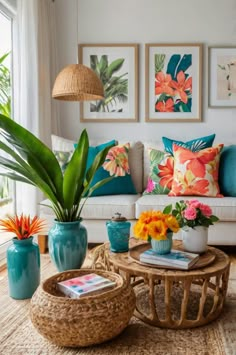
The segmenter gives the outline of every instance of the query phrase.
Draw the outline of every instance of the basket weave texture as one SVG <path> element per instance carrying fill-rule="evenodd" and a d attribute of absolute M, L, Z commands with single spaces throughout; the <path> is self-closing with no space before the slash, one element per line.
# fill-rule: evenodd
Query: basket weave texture
<path fill-rule="evenodd" d="M 135 308 L 135 295 L 131 286 L 119 275 L 109 271 L 85 269 L 79 270 L 71 270 L 57 274 L 46 280 L 40 285 L 31 299 L 30 316 L 32 322 L 40 334 L 55 344 L 60 346 L 75 347 L 83 347 L 104 342 L 118 335 L 127 326 Z M 95 273 L 116 282 L 116 286 L 112 289 L 77 299 L 72 299 L 65 296 L 58 290 L 56 283 L 72 278 L 91 273 Z"/>
<path fill-rule="evenodd" d="M 104 99 L 104 90 L 103 85 L 100 79 L 93 70 L 86 66 L 81 64 L 71 64 L 64 68 L 58 75 L 55 81 L 53 89 L 52 96 L 56 99 L 70 101 L 78 101 L 95 100 L 99 100 Z"/>

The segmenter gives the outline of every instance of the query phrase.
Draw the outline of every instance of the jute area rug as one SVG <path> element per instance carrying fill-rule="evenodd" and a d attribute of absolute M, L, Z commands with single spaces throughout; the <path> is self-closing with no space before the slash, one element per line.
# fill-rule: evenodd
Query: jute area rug
<path fill-rule="evenodd" d="M 23 355 L 27 354 L 34 355 L 59 354 L 104 355 L 147 355 L 163 355 L 177 355 L 181 354 L 192 355 L 196 354 L 213 355 L 236 355 L 236 266 L 234 263 L 231 268 L 230 280 L 227 299 L 223 312 L 219 318 L 210 324 L 199 328 L 184 330 L 169 330 L 150 326 L 137 319 L 133 316 L 128 326 L 117 338 L 102 344 L 85 348 L 77 348 L 75 349 L 58 347 L 44 339 L 33 326 L 29 318 L 29 311 L 30 301 L 26 300 L 18 301 L 11 299 L 8 295 L 7 277 L 0 274 L 0 355 Z M 57 272 L 55 268 L 52 264 L 48 255 L 41 255 L 41 262 L 42 280 Z"/>

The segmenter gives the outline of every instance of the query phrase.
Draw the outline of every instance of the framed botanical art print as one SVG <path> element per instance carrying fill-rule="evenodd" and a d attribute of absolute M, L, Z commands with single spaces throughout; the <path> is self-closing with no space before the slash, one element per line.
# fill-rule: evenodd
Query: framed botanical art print
<path fill-rule="evenodd" d="M 220 107 L 225 108 L 236 107 L 236 47 L 211 47 L 208 49 L 209 69 L 208 67 L 209 75 L 209 82 L 208 86 L 209 96 L 209 107 Z"/>
<path fill-rule="evenodd" d="M 103 83 L 105 96 L 104 100 L 100 100 L 91 102 L 81 102 L 80 109 L 80 121 L 85 122 L 134 122 L 138 120 L 138 44 L 81 44 L 79 47 L 79 63 L 87 66 L 94 70 Z"/>
<path fill-rule="evenodd" d="M 202 60 L 202 44 L 145 44 L 146 84 L 146 110 L 145 114 L 147 122 L 192 122 L 201 121 Z"/>

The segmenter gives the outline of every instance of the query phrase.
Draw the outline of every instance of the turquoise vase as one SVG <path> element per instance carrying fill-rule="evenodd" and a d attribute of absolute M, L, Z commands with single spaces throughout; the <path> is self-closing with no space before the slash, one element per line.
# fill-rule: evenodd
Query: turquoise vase
<path fill-rule="evenodd" d="M 51 258 L 58 270 L 60 272 L 72 269 L 79 269 L 82 265 L 85 259 L 87 250 L 87 231 L 85 227 L 81 224 L 82 219 L 72 222 L 62 222 L 54 221 L 54 225 L 50 230 L 48 234 L 49 242 L 49 253 Z"/>
<path fill-rule="evenodd" d="M 13 237 L 13 243 L 7 250 L 7 265 L 8 273 L 9 293 L 12 298 L 17 299 L 24 299 L 31 298 L 33 294 L 37 288 L 40 282 L 40 257 L 39 248 L 37 244 L 33 242 L 33 237 L 29 237 L 31 238 L 20 240 Z"/>
<path fill-rule="evenodd" d="M 151 239 L 151 245 L 153 250 L 158 254 L 167 254 L 171 251 L 172 245 L 172 238 L 173 234 L 174 233 L 170 232 L 168 233 L 167 234 L 167 239 L 165 240 L 159 240 Z"/>
<path fill-rule="evenodd" d="M 106 223 L 108 236 L 110 244 L 110 249 L 112 252 L 119 253 L 126 252 L 130 249 L 129 248 L 130 228 L 131 224 L 129 221 L 118 222 L 114 221 L 107 221 Z"/>

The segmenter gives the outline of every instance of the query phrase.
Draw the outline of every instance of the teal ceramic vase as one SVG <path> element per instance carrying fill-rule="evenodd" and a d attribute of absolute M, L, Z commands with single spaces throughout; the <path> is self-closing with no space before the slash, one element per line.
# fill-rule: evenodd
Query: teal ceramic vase
<path fill-rule="evenodd" d="M 24 299 L 31 298 L 33 294 L 37 288 L 40 282 L 40 257 L 39 248 L 37 244 L 33 242 L 33 237 L 29 237 L 31 238 L 20 240 L 13 237 L 13 243 L 7 250 L 7 266 L 8 272 L 9 294 L 12 298 L 17 299 Z"/>
<path fill-rule="evenodd" d="M 171 251 L 172 245 L 172 240 L 173 232 L 169 232 L 168 234 L 167 232 L 167 239 L 165 240 L 159 240 L 151 239 L 151 245 L 153 250 L 158 254 L 167 254 Z"/>
<path fill-rule="evenodd" d="M 110 250 L 113 252 L 126 252 L 130 249 L 129 248 L 130 228 L 131 224 L 125 217 L 122 217 L 120 213 L 116 213 L 114 217 L 112 217 L 111 221 L 107 221 L 106 224 L 108 236 L 110 244 Z"/>
<path fill-rule="evenodd" d="M 62 222 L 54 221 L 54 225 L 50 230 L 48 234 L 49 242 L 49 254 L 57 269 L 60 272 L 72 269 L 79 269 L 82 265 L 85 259 L 87 250 L 87 231 L 85 227 L 81 224 L 82 219 L 72 222 Z"/>

